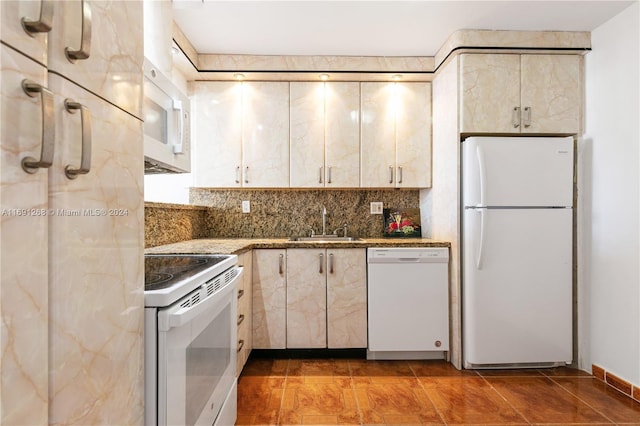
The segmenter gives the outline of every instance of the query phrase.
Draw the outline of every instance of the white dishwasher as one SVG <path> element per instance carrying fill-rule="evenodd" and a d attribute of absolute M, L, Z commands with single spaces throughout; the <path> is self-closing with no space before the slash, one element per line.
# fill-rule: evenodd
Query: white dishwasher
<path fill-rule="evenodd" d="M 367 256 L 368 326 L 368 340 L 367 359 L 433 359 L 444 358 L 449 348 L 449 299 L 448 295 L 449 271 L 449 248 L 369 248 Z"/>

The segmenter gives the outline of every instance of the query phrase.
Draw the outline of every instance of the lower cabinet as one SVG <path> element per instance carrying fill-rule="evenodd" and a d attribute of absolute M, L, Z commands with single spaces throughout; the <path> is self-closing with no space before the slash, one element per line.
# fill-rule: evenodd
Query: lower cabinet
<path fill-rule="evenodd" d="M 252 298 L 253 308 L 252 329 L 254 349 L 286 349 L 286 272 L 287 262 L 285 249 L 255 249 L 253 253 L 252 263 L 253 267 L 253 293 Z"/>
<path fill-rule="evenodd" d="M 366 249 L 308 249 L 287 249 L 287 271 L 286 344 L 287 348 L 363 348 L 367 346 L 366 262 Z"/>
<path fill-rule="evenodd" d="M 238 327 L 237 368 L 237 375 L 239 376 L 245 364 L 252 349 L 252 256 L 252 252 L 249 251 L 238 255 L 238 264 L 244 268 L 242 279 L 238 281 L 238 317 L 237 321 Z"/>
<path fill-rule="evenodd" d="M 285 250 L 275 249 L 253 249 L 253 349 L 354 348 L 366 348 L 367 341 L 366 249 L 353 248 L 341 249 L 294 248 Z"/>

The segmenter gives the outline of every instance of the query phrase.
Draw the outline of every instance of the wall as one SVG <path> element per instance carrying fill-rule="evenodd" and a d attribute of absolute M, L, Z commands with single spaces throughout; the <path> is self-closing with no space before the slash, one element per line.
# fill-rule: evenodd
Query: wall
<path fill-rule="evenodd" d="M 349 236 L 363 237 L 381 237 L 383 228 L 382 215 L 370 215 L 370 202 L 384 202 L 384 207 L 405 208 L 419 208 L 419 190 L 297 190 L 293 189 L 273 190 L 222 190 L 199 188 L 191 188 L 191 203 L 208 207 L 206 222 L 208 238 L 258 238 L 304 236 L 309 235 L 312 227 L 317 234 L 322 233 L 322 218 L 321 211 L 323 204 L 328 212 L 326 233 L 330 234 L 347 222 Z M 242 213 L 241 203 L 244 199 L 250 201 L 251 213 Z M 429 237 L 429 224 L 422 222 L 422 237 Z"/>
<path fill-rule="evenodd" d="M 592 32 L 592 52 L 586 56 L 586 135 L 580 146 L 580 221 L 579 252 L 580 336 L 581 367 L 589 372 L 592 363 L 635 385 L 640 387 L 640 213 L 639 102 L 639 44 L 640 10 L 637 2 Z"/>

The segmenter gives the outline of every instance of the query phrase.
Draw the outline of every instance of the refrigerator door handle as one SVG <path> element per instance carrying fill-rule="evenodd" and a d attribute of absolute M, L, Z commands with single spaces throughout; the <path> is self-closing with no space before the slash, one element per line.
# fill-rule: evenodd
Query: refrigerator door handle
<path fill-rule="evenodd" d="M 479 205 L 483 207 L 486 206 L 484 196 L 484 186 L 486 179 L 486 171 L 484 155 L 481 144 L 478 144 L 476 149 L 477 153 L 478 166 L 479 170 L 479 197 L 480 203 Z"/>
<path fill-rule="evenodd" d="M 487 209 L 480 208 L 475 210 L 480 214 L 480 222 L 479 243 L 478 254 L 476 260 L 476 264 L 477 270 L 482 270 L 483 250 L 484 241 L 485 227 L 485 214 L 487 211 Z"/>

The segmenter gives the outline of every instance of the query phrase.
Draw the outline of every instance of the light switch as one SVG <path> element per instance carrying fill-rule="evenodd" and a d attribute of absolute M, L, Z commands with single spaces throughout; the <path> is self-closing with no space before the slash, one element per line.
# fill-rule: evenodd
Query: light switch
<path fill-rule="evenodd" d="M 242 212 L 245 213 L 250 213 L 250 201 L 248 200 L 243 200 L 242 203 Z"/>
<path fill-rule="evenodd" d="M 371 202 L 370 205 L 370 213 L 373 214 L 383 214 L 383 202 Z"/>

